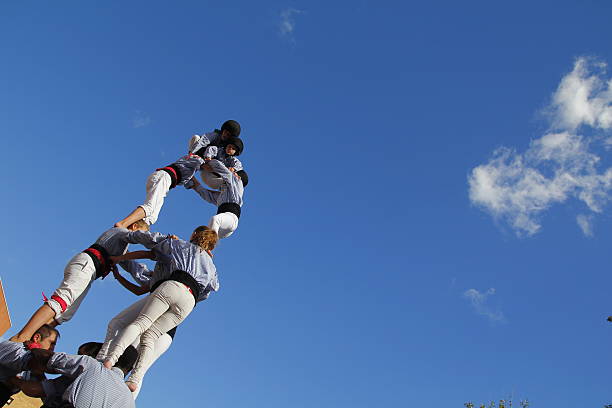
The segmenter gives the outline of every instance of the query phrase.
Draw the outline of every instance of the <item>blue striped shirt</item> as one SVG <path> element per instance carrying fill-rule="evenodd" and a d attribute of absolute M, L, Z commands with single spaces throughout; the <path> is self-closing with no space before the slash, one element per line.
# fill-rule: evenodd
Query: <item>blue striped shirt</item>
<path fill-rule="evenodd" d="M 63 395 L 63 399 L 69 402 L 76 408 L 131 408 L 136 406 L 132 394 L 125 384 L 124 379 L 124 374 L 119 368 L 106 369 L 102 363 L 89 356 L 80 356 L 61 353 L 54 353 L 47 365 L 48 369 L 73 379 L 72 383 L 68 386 Z"/>
<path fill-rule="evenodd" d="M 0 342 L 0 381 L 4 381 L 12 377 L 25 370 L 26 370 L 26 366 L 31 357 L 31 352 L 26 349 L 23 343 L 20 343 L 4 340 Z"/>
<path fill-rule="evenodd" d="M 206 133 L 202 135 L 194 135 L 190 140 L 188 146 L 188 151 L 191 153 L 196 153 L 197 151 L 210 145 L 218 146 L 222 144 L 221 135 L 216 129 L 215 131 Z"/>
<path fill-rule="evenodd" d="M 204 159 L 199 156 L 190 153 L 171 164 L 177 167 L 180 173 L 180 180 L 178 185 L 183 185 L 190 181 L 196 171 L 198 171 L 201 165 L 205 163 Z"/>
<path fill-rule="evenodd" d="M 149 231 L 130 231 L 125 228 L 118 228 L 114 227 L 104 232 L 95 242 L 97 244 L 103 247 L 108 252 L 109 256 L 116 256 L 124 254 L 127 250 L 129 244 L 139 244 L 151 247 L 155 245 L 168 237 L 168 235 Z"/>
<path fill-rule="evenodd" d="M 206 251 L 201 250 L 200 247 L 189 242 L 179 239 L 166 239 L 152 248 L 158 264 L 162 264 L 160 270 L 168 271 L 172 272 L 178 270 L 184 271 L 193 277 L 196 281 L 199 287 L 200 296 L 196 299 L 198 302 L 207 298 L 210 291 L 216 291 L 220 288 L 216 268 L 211 258 Z"/>
<path fill-rule="evenodd" d="M 228 168 L 233 168 L 237 171 L 243 170 L 242 164 L 238 158 L 234 156 L 228 156 L 225 150 L 226 149 L 215 146 L 208 146 L 205 151 L 204 156 L 205 159 L 216 159 L 220 161 Z"/>
<path fill-rule="evenodd" d="M 243 206 L 243 196 L 244 188 L 241 180 L 237 177 L 222 163 L 217 160 L 210 160 L 208 163 L 211 167 L 213 171 L 219 174 L 223 181 L 219 191 L 209 190 L 200 185 L 195 188 L 195 191 L 205 200 L 217 206 L 226 203 L 233 203 Z"/>

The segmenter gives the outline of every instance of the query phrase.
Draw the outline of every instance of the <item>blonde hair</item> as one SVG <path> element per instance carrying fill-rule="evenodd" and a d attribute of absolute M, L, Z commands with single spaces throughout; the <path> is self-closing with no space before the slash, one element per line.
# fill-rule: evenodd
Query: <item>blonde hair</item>
<path fill-rule="evenodd" d="M 214 249 L 219 239 L 217 233 L 206 226 L 199 226 L 193 231 L 192 236 L 190 242 L 194 244 L 199 246 L 202 250 L 211 251 Z"/>
<path fill-rule="evenodd" d="M 149 225 L 143 220 L 145 219 L 140 219 L 129 226 L 128 228 L 133 229 L 144 229 L 145 231 L 149 231 L 150 229 Z"/>

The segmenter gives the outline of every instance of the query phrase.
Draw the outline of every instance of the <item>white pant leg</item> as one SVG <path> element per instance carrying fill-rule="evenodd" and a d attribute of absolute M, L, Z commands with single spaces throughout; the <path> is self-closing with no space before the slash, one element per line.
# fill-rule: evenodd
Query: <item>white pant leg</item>
<path fill-rule="evenodd" d="M 171 336 L 165 333 L 157 339 L 154 346 L 154 355 L 149 365 L 145 367 L 138 388 L 132 394 L 133 398 L 136 400 L 143 386 L 144 374 L 157 359 L 169 349 L 173 340 Z M 138 348 L 137 346 L 134 347 Z"/>
<path fill-rule="evenodd" d="M 110 321 L 107 327 L 107 332 L 105 340 L 96 358 L 101 361 L 107 360 L 109 350 L 113 343 L 113 339 L 117 336 L 118 332 L 126 327 L 137 318 L 145 303 L 146 303 L 147 297 L 145 296 L 122 311 Z M 138 344 L 135 345 L 137 349 Z M 139 342 L 138 338 L 137 342 Z"/>
<path fill-rule="evenodd" d="M 140 384 L 144 375 L 154 360 L 155 352 L 155 344 L 158 338 L 167 333 L 167 331 L 179 325 L 190 313 L 195 305 L 195 299 L 184 284 L 174 281 L 167 281 L 158 288 L 159 293 L 157 297 L 143 309 L 141 316 L 148 314 L 147 318 L 153 322 L 149 327 L 141 336 L 141 342 L 138 350 L 139 357 L 130 376 L 130 381 L 136 384 Z"/>
<path fill-rule="evenodd" d="M 136 319 L 116 336 L 107 361 L 114 365 L 127 346 L 134 342 L 138 336 L 142 337 L 139 349 L 139 356 L 131 375 L 132 381 L 138 384 L 142 378 L 146 367 L 150 366 L 154 353 L 154 344 L 159 337 L 183 321 L 195 306 L 195 299 L 184 284 L 174 281 L 166 281 L 147 297 L 147 301 Z"/>
<path fill-rule="evenodd" d="M 144 203 L 140 206 L 144 211 L 146 215 L 144 219 L 147 224 L 152 225 L 157 221 L 160 210 L 163 205 L 164 199 L 170 189 L 172 182 L 170 175 L 166 171 L 159 170 L 150 175 L 147 180 L 146 189 L 146 198 Z"/>
<path fill-rule="evenodd" d="M 211 188 L 217 190 L 219 190 L 223 182 L 223 179 L 217 175 L 213 174 L 214 173 L 204 169 L 200 169 L 200 175 L 202 179 L 203 182 Z"/>
<path fill-rule="evenodd" d="M 220 239 L 229 237 L 237 228 L 239 219 L 235 214 L 228 212 L 218 214 L 212 217 L 209 221 L 208 227 L 213 230 L 217 233 Z"/>
<path fill-rule="evenodd" d="M 60 285 L 55 291 L 53 295 L 59 297 L 65 303 L 65 307 L 56 300 L 52 298 L 46 302 L 55 312 L 55 320 L 60 324 L 69 321 L 77 311 L 81 303 L 87 294 L 92 283 L 95 279 L 96 274 L 95 265 L 89 254 L 79 253 L 71 259 L 65 268 L 64 273 L 64 277 Z"/>

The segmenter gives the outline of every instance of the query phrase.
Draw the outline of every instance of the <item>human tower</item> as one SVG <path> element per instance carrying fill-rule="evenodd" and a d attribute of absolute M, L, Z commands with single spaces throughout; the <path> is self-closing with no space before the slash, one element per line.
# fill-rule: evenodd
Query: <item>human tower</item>
<path fill-rule="evenodd" d="M 37 309 L 27 323 L 10 341 L 25 344 L 25 350 L 38 348 L 32 342 L 33 336 L 45 327 L 55 327 L 71 320 L 86 296 L 94 281 L 111 273 L 124 287 L 138 295 L 149 294 L 122 311 L 109 322 L 106 337 L 102 345 L 89 352 L 109 371 L 117 365 L 129 346 L 136 347 L 138 354 L 125 383 L 135 399 L 140 390 L 144 375 L 157 358 L 166 351 L 171 344 L 177 327 L 192 311 L 197 303 L 207 299 L 210 293 L 220 289 L 212 252 L 219 239 L 227 238 L 237 229 L 243 202 L 244 189 L 248 182 L 248 176 L 238 158 L 245 147 L 240 137 L 241 128 L 237 121 L 227 120 L 220 128 L 202 135 L 194 135 L 189 142 L 187 154 L 169 165 L 156 169 L 146 180 L 146 200 L 111 228 L 101 234 L 93 244 L 74 256 L 65 267 L 63 280 L 49 299 L 45 297 L 43 305 Z M 207 225 L 196 227 L 188 241 L 175 236 L 151 231 L 151 227 L 157 220 L 167 194 L 179 186 L 193 190 L 204 200 L 217 207 L 216 214 L 211 217 Z M 132 283 L 120 274 L 117 265 L 121 266 L 138 284 Z M 152 270 L 137 259 L 150 259 L 157 262 Z M 140 244 L 146 249 L 128 252 L 128 244 Z M 198 172 L 207 189 L 195 178 Z M 0 347 L 0 369 L 2 364 L 2 347 Z"/>

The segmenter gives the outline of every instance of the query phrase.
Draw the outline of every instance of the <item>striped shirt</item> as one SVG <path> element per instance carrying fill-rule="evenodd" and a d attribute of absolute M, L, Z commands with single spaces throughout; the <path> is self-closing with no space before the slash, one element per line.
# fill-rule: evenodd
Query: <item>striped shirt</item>
<path fill-rule="evenodd" d="M 234 156 L 228 156 L 225 150 L 226 149 L 215 146 L 208 146 L 205 151 L 204 156 L 205 159 L 216 159 L 220 161 L 228 168 L 233 168 L 237 171 L 243 170 L 243 166 L 239 159 Z"/>
<path fill-rule="evenodd" d="M 217 146 L 221 146 L 223 145 L 220 133 L 220 130 L 214 130 L 216 131 L 206 133 L 202 135 L 194 135 L 190 140 L 188 146 L 188 151 L 191 153 L 195 153 L 201 149 L 206 147 L 210 145 Z"/>
<path fill-rule="evenodd" d="M 201 165 L 205 163 L 204 159 L 199 156 L 190 153 L 171 164 L 178 169 L 180 173 L 180 179 L 177 185 L 183 185 L 190 181 L 196 171 L 198 171 Z"/>
<path fill-rule="evenodd" d="M 114 227 L 106 231 L 97 239 L 95 243 L 101 246 L 107 251 L 109 256 L 115 256 L 122 255 L 128 250 L 128 244 L 140 244 L 145 246 L 150 245 L 150 248 L 168 237 L 166 234 L 148 231 L 130 231 L 125 228 L 118 228 Z"/>
<path fill-rule="evenodd" d="M 208 163 L 211 167 L 213 171 L 219 174 L 223 181 L 219 191 L 208 190 L 200 185 L 195 188 L 195 191 L 205 200 L 217 206 L 226 203 L 233 203 L 243 206 L 243 196 L 244 188 L 241 180 L 237 177 L 223 164 L 217 160 L 210 160 Z"/>
<path fill-rule="evenodd" d="M 47 368 L 73 379 L 72 383 L 68 386 L 63 395 L 63 399 L 71 404 L 76 408 L 130 408 L 135 407 L 134 400 L 130 391 L 124 383 L 124 374 L 119 368 L 106 369 L 102 363 L 89 356 L 79 356 L 62 353 L 54 353 L 47 364 Z"/>
<path fill-rule="evenodd" d="M 199 287 L 200 294 L 196 301 L 201 301 L 207 298 L 210 291 L 216 291 L 220 288 L 216 268 L 210 256 L 198 246 L 186 241 L 179 239 L 167 239 L 152 248 L 157 260 L 157 264 L 164 264 L 160 266 L 165 270 L 173 272 L 179 270 L 186 272 L 195 279 Z"/>
<path fill-rule="evenodd" d="M 119 263 L 122 268 L 130 274 L 139 285 L 146 288 L 150 288 L 159 280 L 168 278 L 172 274 L 171 265 L 160 262 L 156 262 L 154 269 L 150 270 L 146 264 L 137 262 L 132 260 L 124 261 Z"/>
<path fill-rule="evenodd" d="M 0 342 L 0 381 L 4 381 L 12 377 L 25 370 L 26 370 L 26 366 L 31 357 L 31 352 L 26 349 L 23 343 L 20 343 L 4 340 Z"/>

